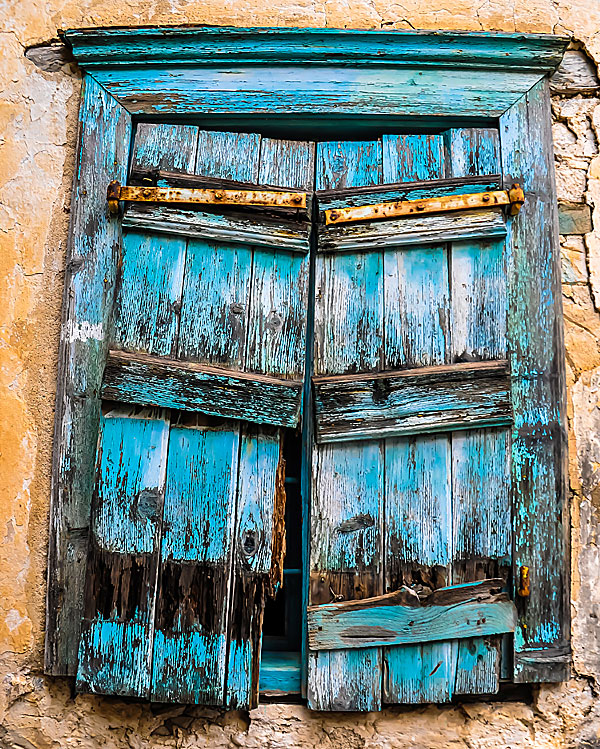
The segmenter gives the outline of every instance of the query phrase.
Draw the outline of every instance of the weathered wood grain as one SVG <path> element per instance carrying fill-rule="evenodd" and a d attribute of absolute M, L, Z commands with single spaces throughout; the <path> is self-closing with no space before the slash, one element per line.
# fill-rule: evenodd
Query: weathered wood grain
<path fill-rule="evenodd" d="M 126 696 L 148 697 L 150 692 L 153 624 L 159 539 L 164 493 L 169 423 L 166 413 L 120 409 L 103 417 L 99 436 L 95 491 L 92 504 L 91 539 L 87 566 L 85 607 L 81 630 L 76 686 L 78 690 Z"/>
<path fill-rule="evenodd" d="M 264 219 L 258 216 L 252 217 L 238 215 L 210 213 L 194 210 L 185 210 L 163 206 L 152 206 L 132 205 L 126 209 L 123 221 L 124 228 L 143 230 L 153 233 L 202 238 L 206 241 L 220 243 L 234 248 L 241 244 L 268 248 L 274 251 L 308 253 L 311 227 L 308 223 L 288 222 L 282 219 L 274 220 Z"/>
<path fill-rule="evenodd" d="M 500 592 L 501 580 L 486 580 L 475 584 L 447 587 L 434 592 L 421 603 L 417 594 L 409 588 L 369 599 L 309 607 L 308 616 L 309 647 L 314 650 L 329 650 L 409 644 L 494 634 L 513 631 L 516 623 L 516 609 L 506 593 Z"/>
<path fill-rule="evenodd" d="M 431 215 L 352 224 L 345 226 L 333 225 L 319 230 L 318 252 L 323 253 L 365 252 L 400 246 L 411 246 L 415 245 L 436 246 L 445 242 L 484 238 L 490 239 L 505 236 L 506 232 L 503 211 L 498 209 L 482 209 Z"/>
<path fill-rule="evenodd" d="M 262 427 L 247 425 L 242 430 L 239 461 L 239 471 L 231 586 L 231 604 L 228 639 L 228 654 L 225 699 L 227 706 L 233 709 L 249 709 L 257 706 L 258 700 L 261 638 L 265 600 L 283 581 L 283 561 L 285 550 L 285 536 L 283 530 L 285 511 L 284 465 L 281 455 L 282 435 L 280 431 L 269 431 Z"/>
<path fill-rule="evenodd" d="M 337 595 L 349 599 L 368 597 L 382 593 L 382 555 L 383 451 L 380 442 L 318 445 L 313 448 L 310 551 L 309 555 L 310 577 L 309 604 L 329 602 Z M 379 253 L 317 256 L 315 273 L 314 372 L 320 374 L 372 371 L 379 368 L 383 309 L 382 261 Z M 315 709 L 344 710 L 372 710 L 381 707 L 382 651 L 357 649 L 351 652 L 325 652 L 308 654 L 308 704 Z M 317 146 L 316 189 L 380 183 L 381 179 L 381 142 L 322 142 Z"/>
<path fill-rule="evenodd" d="M 49 544 L 45 663 L 46 671 L 53 674 L 75 674 L 77 667 L 77 654 L 83 598 L 91 498 L 94 480 L 94 460 L 100 415 L 99 391 L 105 353 L 108 345 L 107 332 L 116 277 L 117 260 L 116 253 L 120 236 L 120 222 L 106 211 L 106 186 L 112 179 L 125 180 L 131 130 L 131 119 L 128 113 L 90 77 L 85 75 L 82 92 L 76 177 L 73 190 L 70 236 L 64 294 L 56 406 Z"/>
<path fill-rule="evenodd" d="M 453 530 L 453 558 L 452 581 L 457 583 L 501 575 L 507 580 L 511 546 L 508 438 L 508 429 L 480 429 L 476 431 L 452 434 Z M 452 303 L 451 311 L 452 361 L 463 361 L 505 359 L 507 354 L 506 331 L 507 305 L 505 242 L 454 242 L 451 249 Z M 492 128 L 456 128 L 447 132 L 450 172 L 455 177 L 482 175 L 500 168 L 498 131 Z M 471 640 L 463 640 L 459 643 L 455 693 L 496 693 L 499 688 L 500 656 L 500 637 Z"/>
<path fill-rule="evenodd" d="M 406 585 L 422 594 L 447 585 L 450 581 L 452 547 L 452 512 L 450 440 L 446 434 L 386 440 L 385 487 L 385 574 L 386 590 L 393 591 Z M 451 643 L 441 642 L 422 645 L 405 645 L 384 650 L 387 667 L 384 683 L 384 700 L 390 703 L 446 702 L 452 696 L 456 665 L 456 650 Z"/>
<path fill-rule="evenodd" d="M 367 375 L 356 375 L 313 378 L 315 394 L 316 432 L 318 442 L 346 441 L 360 439 L 377 439 L 408 434 L 451 430 L 511 423 L 510 386 L 506 361 L 489 363 L 449 365 Z"/>
<path fill-rule="evenodd" d="M 113 319 L 113 347 L 166 356 L 175 356 L 177 349 L 177 340 L 187 246 L 187 239 L 174 235 L 160 235 L 130 230 L 124 233 L 119 276 Z M 148 168 L 164 168 L 192 172 L 194 167 L 198 131 L 197 127 L 154 124 L 141 124 L 136 133 L 132 158 L 138 166 Z"/>
<path fill-rule="evenodd" d="M 189 239 L 181 308 L 181 319 L 178 341 L 178 356 L 183 359 L 240 371 L 245 370 L 248 332 L 248 312 L 252 290 L 253 252 L 249 237 L 242 233 L 237 234 L 236 240 L 232 244 L 227 235 L 218 237 L 206 229 L 206 221 L 200 219 L 198 236 Z M 257 181 L 260 149 L 260 137 L 254 135 L 201 131 L 199 135 L 202 144 L 194 170 L 197 176 L 238 177 L 251 181 Z M 174 216 L 170 215 L 167 220 L 167 230 Z"/>
<path fill-rule="evenodd" d="M 520 566 L 530 567 L 531 596 L 518 602 L 519 620 L 515 635 L 515 681 L 560 681 L 568 678 L 570 671 L 569 635 L 570 631 L 568 514 L 567 502 L 565 365 L 564 358 L 557 216 L 557 204 L 549 197 L 555 194 L 551 130 L 550 102 L 547 81 L 535 86 L 500 119 L 500 133 L 503 170 L 508 179 L 518 180 L 532 194 L 519 214 L 509 223 L 508 250 L 508 284 L 509 304 L 507 333 L 511 367 L 512 396 L 515 415 L 511 444 L 511 471 L 513 514 L 513 580 L 518 583 Z"/>
<path fill-rule="evenodd" d="M 411 30 L 375 31 L 325 29 L 216 27 L 204 26 L 156 27 L 74 29 L 65 32 L 64 36 L 82 63 L 91 67 L 110 65 L 126 66 L 130 64 L 152 65 L 156 61 L 211 66 L 222 61 L 295 64 L 311 63 L 372 63 L 393 68 L 418 60 L 422 66 L 500 68 L 517 70 L 539 70 L 545 72 L 557 66 L 569 41 L 567 37 L 555 35 L 448 31 L 415 31 Z"/>
<path fill-rule="evenodd" d="M 187 418 L 188 423 L 172 427 L 170 435 L 161 545 L 161 568 L 156 608 L 151 697 L 153 701 L 223 705 L 227 652 L 228 594 L 238 478 L 239 430 L 228 425 L 195 424 Z"/>
<path fill-rule="evenodd" d="M 437 437 L 419 436 L 413 439 L 386 439 L 385 552 L 384 569 L 386 590 L 394 590 L 405 584 L 415 586 L 419 589 L 435 588 L 450 582 L 451 527 L 450 442 L 446 434 Z M 384 294 L 386 314 L 384 338 L 384 366 L 386 370 L 448 364 L 450 348 L 449 314 L 450 298 L 447 244 L 426 244 L 420 247 L 390 247 L 384 251 Z M 384 698 L 387 702 L 415 703 L 447 701 L 451 697 L 455 674 L 456 648 L 446 641 L 426 644 L 397 646 L 385 649 Z M 384 180 L 390 181 L 430 178 L 429 189 L 472 189 L 446 178 L 447 164 L 445 142 L 441 136 L 420 135 L 399 137 L 384 135 Z"/>
<path fill-rule="evenodd" d="M 430 116 L 433 111 L 436 117 L 498 117 L 541 78 L 541 73 L 520 71 L 518 75 L 504 70 L 471 70 L 467 78 L 459 69 L 424 69 L 418 62 L 412 66 L 393 69 L 383 66 L 354 68 L 337 65 L 277 66 L 265 76 L 263 66 L 222 64 L 207 68 L 160 65 L 145 67 L 96 69 L 95 74 L 100 84 L 134 115 L 193 115 L 204 114 L 237 116 L 246 115 L 312 114 L 329 114 L 334 110 L 338 116 L 350 114 L 409 117 Z"/>

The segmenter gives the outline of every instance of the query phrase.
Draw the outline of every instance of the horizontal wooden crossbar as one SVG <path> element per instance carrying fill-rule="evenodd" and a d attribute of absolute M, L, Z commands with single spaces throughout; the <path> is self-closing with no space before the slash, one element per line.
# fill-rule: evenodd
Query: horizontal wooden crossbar
<path fill-rule="evenodd" d="M 411 644 L 500 634 L 514 631 L 516 623 L 516 608 L 507 593 L 501 592 L 503 580 L 491 579 L 439 589 L 423 600 L 408 587 L 382 596 L 359 600 L 308 607 L 308 637 L 310 650 L 331 650 Z"/>
<path fill-rule="evenodd" d="M 255 423 L 295 428 L 299 420 L 302 388 L 302 382 L 242 372 L 236 372 L 210 366 L 142 354 L 111 350 L 108 355 L 102 387 L 102 397 L 109 400 L 193 411 L 221 417 L 246 420 Z"/>
<path fill-rule="evenodd" d="M 524 201 L 524 193 L 520 186 L 516 184 L 509 191 L 503 190 L 498 190 L 457 195 L 445 195 L 414 200 L 402 200 L 359 206 L 351 206 L 343 208 L 333 208 L 324 211 L 326 225 L 350 223 L 360 221 L 368 221 L 383 219 L 467 210 L 478 208 L 487 208 L 497 206 L 510 206 L 511 215 L 517 213 Z"/>
<path fill-rule="evenodd" d="M 508 424 L 512 421 L 508 364 L 506 360 L 499 360 L 428 367 L 368 374 L 321 376 L 313 378 L 317 441 L 321 443 L 362 439 L 373 439 L 425 432 L 436 432 Z"/>
<path fill-rule="evenodd" d="M 307 204 L 307 194 L 300 192 L 264 190 L 250 190 L 215 188 L 194 188 L 121 185 L 114 180 L 108 185 L 107 196 L 110 212 L 116 212 L 119 201 L 177 204 L 196 204 L 216 206 L 227 205 L 231 206 L 277 208 L 305 209 Z"/>

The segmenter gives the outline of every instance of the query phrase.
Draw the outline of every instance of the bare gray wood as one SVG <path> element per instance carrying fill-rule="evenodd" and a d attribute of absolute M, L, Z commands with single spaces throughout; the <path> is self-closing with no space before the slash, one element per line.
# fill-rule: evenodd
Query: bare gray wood
<path fill-rule="evenodd" d="M 414 644 L 495 634 L 514 631 L 516 610 L 507 593 L 501 591 L 502 580 L 485 580 L 478 583 L 448 587 L 439 590 L 423 600 L 411 589 L 407 588 L 381 596 L 361 600 L 308 607 L 308 627 L 309 647 L 313 650 L 329 650 Z"/>
<path fill-rule="evenodd" d="M 377 439 L 414 433 L 437 432 L 511 423 L 510 387 L 506 361 L 438 366 L 369 375 L 354 375 L 313 378 L 317 442 L 346 441 L 360 439 Z"/>
<path fill-rule="evenodd" d="M 240 372 L 190 362 L 119 351 L 111 351 L 108 356 L 102 388 L 103 398 L 129 403 L 167 407 L 250 421 L 254 423 L 293 427 L 298 423 L 302 385 L 302 381 L 287 380 L 263 375 Z"/>

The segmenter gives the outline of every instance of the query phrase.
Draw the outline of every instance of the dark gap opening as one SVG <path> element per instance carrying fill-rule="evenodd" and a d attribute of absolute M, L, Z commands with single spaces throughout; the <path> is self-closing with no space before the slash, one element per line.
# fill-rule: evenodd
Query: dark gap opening
<path fill-rule="evenodd" d="M 286 539 L 286 551 L 284 563 L 284 583 L 274 598 L 268 600 L 265 609 L 263 625 L 263 651 L 299 651 L 301 647 L 301 634 L 302 626 L 301 608 L 302 586 L 302 512 L 300 488 L 300 481 L 302 446 L 301 433 L 290 430 L 286 434 L 284 444 L 284 457 L 286 461 L 286 508 L 285 517 Z"/>
<path fill-rule="evenodd" d="M 347 116 L 341 117 L 336 112 L 325 115 L 309 115 L 295 114 L 287 116 L 271 117 L 216 116 L 210 117 L 167 117 L 161 115 L 136 118 L 136 123 L 147 122 L 198 125 L 201 129 L 233 132 L 250 132 L 259 133 L 265 137 L 298 140 L 372 140 L 380 137 L 384 134 L 439 134 L 451 127 L 475 127 L 498 126 L 497 120 L 489 118 L 444 118 L 440 117 L 422 118 L 359 116 Z"/>

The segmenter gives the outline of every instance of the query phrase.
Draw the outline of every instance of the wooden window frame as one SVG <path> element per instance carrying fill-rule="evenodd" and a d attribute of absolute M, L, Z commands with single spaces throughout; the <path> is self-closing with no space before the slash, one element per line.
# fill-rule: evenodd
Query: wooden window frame
<path fill-rule="evenodd" d="M 120 242 L 120 221 L 107 211 L 106 187 L 111 180 L 126 181 L 133 118 L 221 118 L 222 122 L 292 116 L 311 124 L 333 114 L 353 127 L 364 117 L 373 122 L 443 127 L 445 122 L 499 125 L 504 179 L 522 184 L 528 200 L 508 228 L 509 356 L 513 402 L 536 404 L 518 409 L 512 433 L 513 511 L 513 581 L 516 599 L 523 568 L 528 568 L 532 586 L 526 604 L 521 598 L 514 656 L 514 681 L 563 681 L 570 673 L 569 559 L 566 454 L 566 405 L 558 233 L 548 76 L 558 65 L 569 40 L 559 36 L 452 32 L 372 31 L 268 28 L 171 27 L 68 30 L 62 35 L 84 72 L 78 151 L 67 264 L 56 415 L 47 601 L 46 672 L 53 674 L 75 674 L 77 659 L 76 645 L 85 576 L 90 497 L 92 492 L 96 429 L 100 415 L 100 392 Z M 556 625 L 540 648 L 527 646 L 526 631 L 550 613 Z"/>

